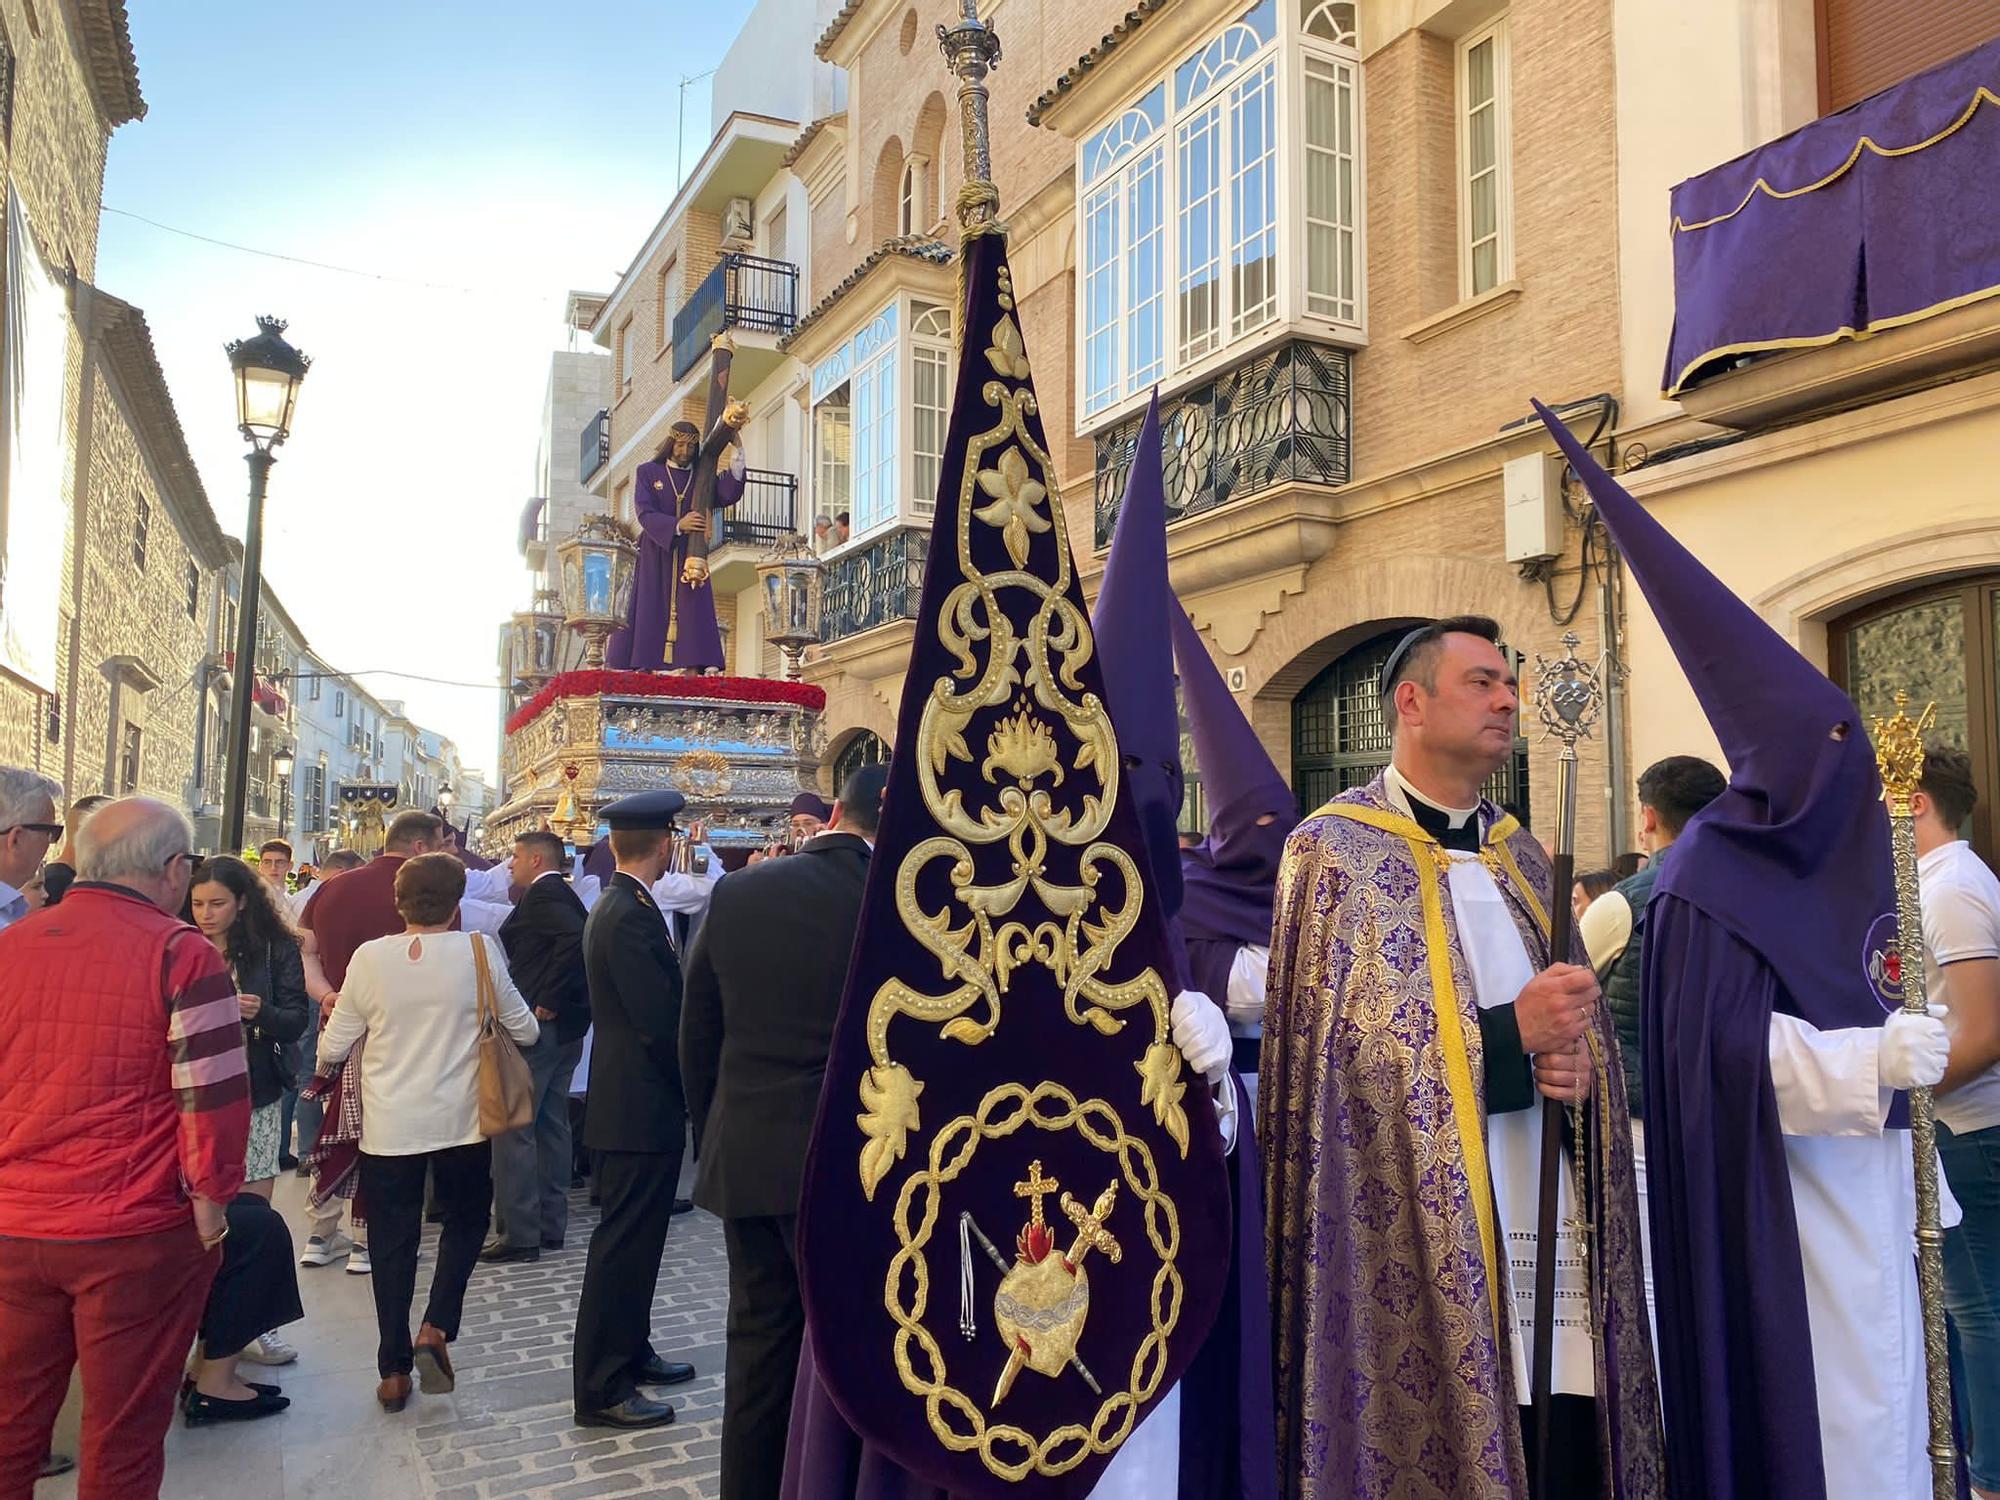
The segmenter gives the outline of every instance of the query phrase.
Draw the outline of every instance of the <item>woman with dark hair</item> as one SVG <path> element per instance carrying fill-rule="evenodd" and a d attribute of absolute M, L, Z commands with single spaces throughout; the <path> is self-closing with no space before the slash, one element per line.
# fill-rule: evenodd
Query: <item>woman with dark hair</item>
<path fill-rule="evenodd" d="M 279 1168 L 282 1098 L 294 1081 L 291 1047 L 304 1033 L 310 1014 L 299 941 L 271 891 L 259 874 L 239 858 L 223 855 L 205 860 L 193 873 L 189 901 L 193 921 L 230 966 L 237 987 L 249 1067 L 253 1110 L 245 1172 L 245 1191 L 269 1199 Z"/>
<path fill-rule="evenodd" d="M 256 870 L 237 857 L 217 855 L 199 864 L 192 875 L 188 901 L 189 917 L 228 963 L 238 991 L 253 1105 L 245 1166 L 244 1193 L 269 1201 L 279 1169 L 283 1098 L 296 1079 L 294 1043 L 303 1035 L 311 1015 L 299 942 L 271 889 Z M 234 1372 L 237 1359 L 271 1367 L 295 1362 L 298 1351 L 272 1330 L 299 1315 L 279 1311 L 263 1324 L 261 1335 L 233 1348 L 228 1358 L 200 1366 L 200 1400 L 187 1407 L 190 1422 L 268 1414 L 244 1404 Z M 219 1274 L 209 1302 L 212 1316 L 220 1296 L 232 1316 L 256 1319 L 263 1308 L 284 1306 L 276 1287 L 251 1295 Z M 295 1281 L 289 1295 L 296 1306 Z"/>

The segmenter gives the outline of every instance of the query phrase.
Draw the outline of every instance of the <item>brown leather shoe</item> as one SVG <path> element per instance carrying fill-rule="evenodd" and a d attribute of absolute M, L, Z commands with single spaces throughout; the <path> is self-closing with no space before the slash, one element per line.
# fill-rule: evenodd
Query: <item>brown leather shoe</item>
<path fill-rule="evenodd" d="M 413 1358 L 420 1389 L 427 1394 L 444 1394 L 452 1392 L 455 1386 L 455 1375 L 448 1355 L 446 1336 L 432 1324 L 424 1323 L 414 1341 Z"/>
<path fill-rule="evenodd" d="M 377 1387 L 376 1398 L 385 1412 L 394 1413 L 401 1412 L 407 1404 L 412 1388 L 411 1376 L 400 1373 L 382 1378 Z"/>

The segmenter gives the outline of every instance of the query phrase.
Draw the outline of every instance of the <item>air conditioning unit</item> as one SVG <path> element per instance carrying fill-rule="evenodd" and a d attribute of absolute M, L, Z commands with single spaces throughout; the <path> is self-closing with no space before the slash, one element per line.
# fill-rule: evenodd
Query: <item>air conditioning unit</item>
<path fill-rule="evenodd" d="M 1505 560 L 1511 564 L 1525 564 L 1556 558 L 1563 552 L 1565 513 L 1562 490 L 1566 464 L 1561 456 L 1537 454 L 1509 460 L 1503 471 Z"/>

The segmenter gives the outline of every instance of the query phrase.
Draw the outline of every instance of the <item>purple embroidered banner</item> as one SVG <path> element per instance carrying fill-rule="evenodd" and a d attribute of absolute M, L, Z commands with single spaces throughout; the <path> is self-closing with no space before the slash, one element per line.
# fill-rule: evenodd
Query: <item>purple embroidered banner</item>
<path fill-rule="evenodd" d="M 2000 293 L 2000 40 L 1996 40 L 1680 184 L 1672 191 L 1676 313 L 1663 382 L 1668 397 L 1731 366 L 1738 357 L 1859 337 Z"/>

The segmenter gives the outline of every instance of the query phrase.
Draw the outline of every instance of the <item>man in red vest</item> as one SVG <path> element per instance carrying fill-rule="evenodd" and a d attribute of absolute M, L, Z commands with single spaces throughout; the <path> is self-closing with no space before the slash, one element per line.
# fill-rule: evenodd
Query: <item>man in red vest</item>
<path fill-rule="evenodd" d="M 61 902 L 0 931 L 0 1364 L 12 1393 L 0 1418 L 0 1496 L 26 1496 L 38 1474 L 75 1365 L 82 1364 L 84 1411 L 78 1496 L 137 1500 L 158 1494 L 176 1389 L 228 1233 L 224 1207 L 242 1186 L 250 1107 L 240 1010 L 229 973 L 210 943 L 178 918 L 190 879 L 192 834 L 183 815 L 162 803 L 134 796 L 101 808 L 78 835 L 78 878 Z"/>

